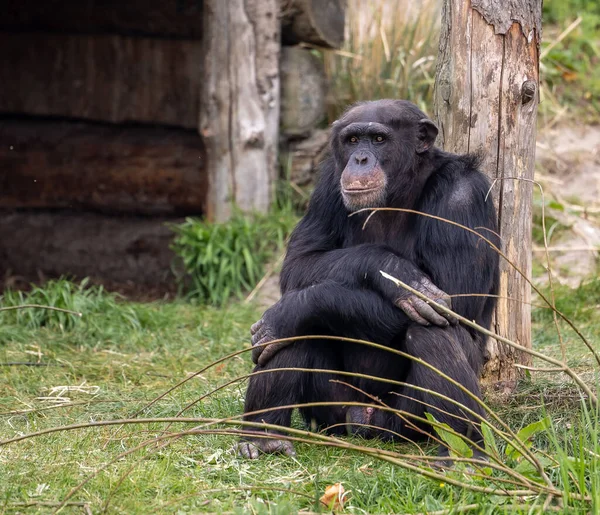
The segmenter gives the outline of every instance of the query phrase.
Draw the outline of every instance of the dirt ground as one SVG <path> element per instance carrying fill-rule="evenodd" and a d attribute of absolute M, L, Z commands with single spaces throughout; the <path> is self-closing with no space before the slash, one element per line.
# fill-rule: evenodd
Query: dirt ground
<path fill-rule="evenodd" d="M 536 180 L 541 183 L 547 201 L 551 199 L 565 206 L 567 212 L 548 209 L 546 215 L 555 218 L 570 229 L 562 231 L 557 237 L 550 236 L 549 244 L 551 264 L 554 275 L 559 282 L 576 287 L 582 279 L 595 273 L 597 269 L 598 251 L 600 247 L 600 158 L 600 126 L 559 126 L 538 133 L 536 157 Z M 279 275 L 275 273 L 267 279 L 257 294 L 257 300 L 263 307 L 268 307 L 279 299 Z M 535 258 L 543 261 L 544 253 L 543 248 L 534 248 Z M 550 225 L 546 231 L 552 230 Z"/>
<path fill-rule="evenodd" d="M 600 126 L 563 126 L 541 132 L 538 136 L 536 159 L 536 178 L 543 186 L 546 200 L 552 199 L 564 207 L 564 211 L 549 209 L 546 215 L 555 219 L 568 230 L 557 231 L 557 237 L 548 225 L 550 258 L 554 274 L 560 282 L 576 287 L 582 279 L 596 273 L 600 238 Z M 543 256 L 543 249 L 534 249 L 537 258 Z"/>

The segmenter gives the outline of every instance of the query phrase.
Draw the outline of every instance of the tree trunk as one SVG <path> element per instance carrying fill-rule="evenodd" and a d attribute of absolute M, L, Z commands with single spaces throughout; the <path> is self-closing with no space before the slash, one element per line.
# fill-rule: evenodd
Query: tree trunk
<path fill-rule="evenodd" d="M 272 195 L 272 185 L 276 175 L 279 114 L 279 63 L 280 43 L 279 0 L 206 0 L 204 15 L 205 56 L 203 89 L 201 99 L 199 130 L 205 141 L 209 174 L 209 194 L 207 200 L 207 214 L 210 220 L 221 221 L 230 218 L 234 204 L 246 211 L 267 211 Z"/>
<path fill-rule="evenodd" d="M 440 50 L 436 78 L 435 106 L 442 147 L 451 152 L 484 152 L 482 168 L 494 182 L 492 192 L 498 209 L 500 234 L 504 253 L 525 276 L 531 277 L 531 205 L 535 152 L 536 118 L 538 100 L 539 58 L 539 43 L 541 35 L 541 0 L 444 0 Z M 495 315 L 494 327 L 495 333 L 531 348 L 530 304 L 531 293 L 529 283 L 509 264 L 501 259 L 501 273 L 498 304 Z M 491 339 L 488 344 L 489 359 L 483 374 L 483 386 L 509 391 L 513 388 L 519 376 L 515 363 L 527 363 L 531 358 Z"/>

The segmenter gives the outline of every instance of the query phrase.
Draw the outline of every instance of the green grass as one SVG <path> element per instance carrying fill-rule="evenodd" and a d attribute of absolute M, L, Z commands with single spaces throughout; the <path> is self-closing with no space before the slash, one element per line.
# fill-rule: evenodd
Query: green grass
<path fill-rule="evenodd" d="M 600 278 L 596 277 L 583 281 L 578 288 L 574 289 L 560 285 L 555 286 L 556 309 L 564 315 L 575 324 L 579 331 L 595 346 L 596 350 L 600 352 Z M 534 344 L 540 351 L 550 355 L 560 356 L 560 343 L 553 320 L 551 311 L 546 309 L 533 310 Z M 559 326 L 567 351 L 568 363 L 574 368 L 583 372 L 595 370 L 593 362 L 590 357 L 588 349 L 566 322 L 560 321 Z M 546 287 L 542 290 L 546 297 L 550 298 L 550 288 Z"/>
<path fill-rule="evenodd" d="M 597 122 L 600 115 L 600 56 L 600 3 L 596 0 L 548 0 L 543 2 L 543 40 L 541 50 L 541 60 L 542 96 L 541 113 L 544 118 L 560 113 L 565 107 L 569 110 L 572 117 Z"/>
<path fill-rule="evenodd" d="M 87 504 L 94 514 L 108 504 L 108 513 L 186 513 L 190 512 L 282 513 L 319 509 L 317 501 L 327 486 L 340 481 L 352 493 L 345 510 L 349 513 L 418 513 L 478 504 L 477 513 L 540 513 L 544 498 L 536 497 L 515 500 L 467 490 L 448 484 L 453 478 L 480 486 L 493 485 L 493 477 L 471 479 L 459 470 L 447 473 L 442 479 L 432 480 L 364 452 L 298 443 L 296 459 L 268 455 L 257 462 L 241 460 L 233 451 L 235 436 L 193 435 L 174 440 L 167 446 L 150 445 L 125 456 L 121 454 L 158 435 L 167 427 L 163 422 L 62 431 L 0 447 L 0 513 L 24 512 L 20 503 L 33 503 L 26 513 L 51 513 L 53 506 L 34 503 L 58 503 L 86 479 L 90 480 L 69 500 Z M 58 312 L 35 313 L 35 325 L 13 311 L 0 312 L 0 439 L 63 425 L 128 418 L 186 377 L 219 358 L 248 346 L 248 327 L 261 313 L 256 305 L 232 302 L 221 308 L 194 306 L 184 302 L 135 304 L 92 289 L 92 293 L 60 281 L 31 294 L 72 292 L 64 307 L 85 312 L 69 326 L 57 324 Z M 548 466 L 548 471 L 559 488 L 574 481 L 560 472 L 568 466 L 571 476 L 578 477 L 598 508 L 599 464 L 593 453 L 600 455 L 597 419 L 582 412 L 576 390 L 562 382 L 544 382 L 538 377 L 524 383 L 512 401 L 498 406 L 498 411 L 516 430 L 551 414 L 553 429 L 535 438 L 541 449 L 561 458 L 562 467 Z M 170 393 L 140 416 L 148 417 L 172 417 L 203 394 L 252 369 L 247 352 L 215 366 Z M 600 283 L 596 279 L 576 291 L 558 289 L 559 305 L 597 343 L 600 332 L 600 315 L 590 307 L 599 303 Z M 185 416 L 227 418 L 243 412 L 244 381 L 227 387 L 190 408 Z M 534 318 L 535 347 L 560 356 L 549 314 L 536 310 Z M 368 448 L 411 454 L 417 453 L 417 447 L 347 438 L 343 441 Z M 582 371 L 591 370 L 591 362 L 572 336 L 566 335 L 571 363 Z M 572 499 L 563 513 L 591 511 Z M 82 513 L 81 506 L 69 506 L 64 513 Z M 169 431 L 189 429 L 194 425 L 176 424 Z M 513 467 L 521 467 L 520 462 L 504 458 Z M 14 305 L 14 293 L 4 303 Z M 95 301 L 83 306 L 85 297 Z M 294 427 L 303 428 L 297 418 Z"/>

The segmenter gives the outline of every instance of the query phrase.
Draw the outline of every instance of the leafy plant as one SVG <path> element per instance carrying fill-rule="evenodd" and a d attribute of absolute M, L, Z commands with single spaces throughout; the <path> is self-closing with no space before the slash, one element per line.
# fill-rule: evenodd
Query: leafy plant
<path fill-rule="evenodd" d="M 244 215 L 236 212 L 229 222 L 212 224 L 200 219 L 188 218 L 184 223 L 172 226 L 176 234 L 172 248 L 182 263 L 183 273 L 179 275 L 180 286 L 190 299 L 203 303 L 222 305 L 233 295 L 241 297 L 244 292 L 252 289 L 263 275 L 265 265 L 278 249 L 282 249 L 285 241 L 297 219 L 294 213 L 288 210 L 279 210 L 270 215 Z"/>
<path fill-rule="evenodd" d="M 545 0 L 543 3 L 543 22 L 551 24 L 561 24 L 566 20 L 584 13 L 594 14 L 600 16 L 600 3 L 596 0 Z"/>
<path fill-rule="evenodd" d="M 550 244 L 555 239 L 559 238 L 561 234 L 565 232 L 568 228 L 558 220 L 547 213 L 553 211 L 562 212 L 566 209 L 563 205 L 553 200 L 545 201 L 535 191 L 533 201 L 532 234 L 533 241 L 536 245 L 543 246 L 545 240 Z M 544 224 L 546 229 L 546 237 L 544 240 Z M 544 220 L 545 224 L 542 223 Z"/>

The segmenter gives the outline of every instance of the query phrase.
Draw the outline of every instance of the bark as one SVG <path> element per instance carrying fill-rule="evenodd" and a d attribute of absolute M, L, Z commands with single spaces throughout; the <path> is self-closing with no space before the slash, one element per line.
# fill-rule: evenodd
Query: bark
<path fill-rule="evenodd" d="M 0 205 L 4 208 L 50 209 L 63 208 L 99 210 L 109 212 L 148 214 L 199 214 L 203 213 L 207 187 L 204 152 L 201 139 L 195 131 L 144 127 L 125 127 L 54 121 L 6 120 L 0 122 L 0 197 Z"/>
<path fill-rule="evenodd" d="M 196 129 L 199 107 L 199 85 L 202 80 L 202 45 L 201 41 L 165 40 L 125 37 L 113 35 L 76 35 L 29 33 L 0 33 L 0 47 L 2 51 L 0 62 L 0 111 L 35 115 L 72 117 L 117 123 L 126 122 L 148 122 Z"/>
<path fill-rule="evenodd" d="M 246 211 L 267 211 L 271 200 L 273 182 L 276 177 L 276 162 L 278 139 L 279 111 L 279 57 L 280 51 L 279 2 L 275 0 L 206 0 L 204 17 L 205 27 L 205 46 L 204 79 L 202 91 L 199 130 L 205 141 L 209 174 L 209 194 L 207 202 L 207 214 L 210 220 L 221 221 L 231 217 L 234 204 Z"/>
<path fill-rule="evenodd" d="M 499 214 L 499 226 L 505 254 L 525 276 L 531 277 L 531 204 L 535 154 L 536 120 L 539 85 L 539 45 L 541 34 L 541 0 L 444 0 L 440 49 L 436 79 L 435 106 L 441 142 L 445 149 L 456 153 L 481 152 L 484 156 L 482 169 L 495 181 L 492 191 Z M 509 264 L 501 259 L 500 296 L 518 300 L 499 299 L 493 327 L 497 333 L 527 347 L 531 347 L 530 302 L 531 294 L 529 283 Z M 489 360 L 483 375 L 483 385 L 510 390 L 520 375 L 514 363 L 528 363 L 531 358 L 491 339 L 488 345 Z"/>

